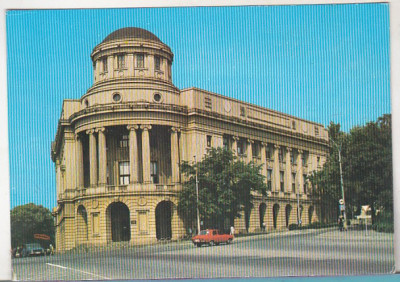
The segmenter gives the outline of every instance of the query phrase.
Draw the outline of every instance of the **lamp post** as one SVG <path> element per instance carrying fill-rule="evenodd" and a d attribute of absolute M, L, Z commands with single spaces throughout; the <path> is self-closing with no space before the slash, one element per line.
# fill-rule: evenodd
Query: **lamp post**
<path fill-rule="evenodd" d="M 198 185 L 197 168 L 196 169 L 196 173 L 195 177 L 196 185 L 196 201 L 197 217 L 197 225 L 198 235 L 200 232 L 200 223 L 199 208 L 199 204 L 198 206 L 199 200 L 199 196 Z M 194 155 L 194 160 L 195 164 L 197 164 L 196 157 L 196 155 Z"/>
<path fill-rule="evenodd" d="M 340 177 L 341 187 L 341 191 L 343 203 L 344 208 L 343 213 L 344 225 L 344 229 L 347 229 L 347 227 L 346 213 L 345 206 L 346 208 L 345 201 L 344 187 L 343 180 L 343 176 L 341 158 L 341 149 L 339 145 L 331 139 L 332 143 L 337 147 L 338 151 L 339 161 Z"/>

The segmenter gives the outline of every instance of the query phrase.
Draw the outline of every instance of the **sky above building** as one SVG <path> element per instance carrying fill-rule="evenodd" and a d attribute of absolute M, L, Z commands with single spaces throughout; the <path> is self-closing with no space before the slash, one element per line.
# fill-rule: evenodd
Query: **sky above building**
<path fill-rule="evenodd" d="M 33 202 L 51 209 L 56 205 L 55 168 L 50 156 L 51 143 L 54 139 L 64 99 L 79 99 L 93 83 L 93 68 L 89 53 L 109 34 L 122 27 L 140 27 L 150 31 L 171 48 L 174 55 L 172 70 L 173 83 L 179 88 L 197 87 L 328 126 L 330 122 L 340 123 L 344 131 L 349 131 L 352 127 L 376 120 L 379 116 L 390 112 L 389 4 L 348 4 L 340 5 L 226 7 L 191 8 L 60 10 L 8 11 L 7 18 L 8 110 L 11 208 L 17 205 Z"/>

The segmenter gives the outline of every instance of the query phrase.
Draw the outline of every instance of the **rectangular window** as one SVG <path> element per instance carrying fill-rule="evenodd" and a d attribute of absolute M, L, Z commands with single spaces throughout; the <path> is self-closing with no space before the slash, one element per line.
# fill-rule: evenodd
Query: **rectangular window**
<path fill-rule="evenodd" d="M 253 157 L 259 157 L 259 144 L 258 142 L 254 142 L 252 145 L 252 153 Z"/>
<path fill-rule="evenodd" d="M 293 150 L 290 154 L 291 160 L 291 164 L 296 164 L 295 152 Z"/>
<path fill-rule="evenodd" d="M 304 173 L 303 178 L 303 188 L 304 194 L 307 194 L 307 178 L 305 177 L 307 177 Z"/>
<path fill-rule="evenodd" d="M 238 155 L 243 155 L 245 151 L 244 145 L 244 141 L 242 140 L 238 140 L 237 143 L 237 149 Z"/>
<path fill-rule="evenodd" d="M 319 136 L 319 129 L 316 125 L 315 128 L 315 136 Z"/>
<path fill-rule="evenodd" d="M 95 236 L 99 234 L 99 213 L 93 213 L 92 216 L 92 232 L 93 236 Z"/>
<path fill-rule="evenodd" d="M 124 185 L 128 185 L 130 181 L 130 168 L 129 163 L 128 161 L 124 161 L 119 163 L 119 185 L 123 186 Z"/>
<path fill-rule="evenodd" d="M 121 54 L 119 55 L 117 55 L 117 69 L 121 69 L 125 68 L 125 56 Z"/>
<path fill-rule="evenodd" d="M 151 161 L 150 166 L 150 174 L 152 179 L 155 184 L 159 183 L 158 170 L 158 168 L 157 161 Z"/>
<path fill-rule="evenodd" d="M 295 130 L 296 130 L 296 121 L 292 121 L 292 129 Z"/>
<path fill-rule="evenodd" d="M 212 143 L 212 136 L 208 135 L 206 137 L 206 144 L 208 148 L 210 148 L 212 144 L 211 141 Z"/>
<path fill-rule="evenodd" d="M 120 148 L 127 148 L 129 145 L 129 136 L 127 135 L 122 135 L 121 140 L 120 138 L 119 144 Z"/>
<path fill-rule="evenodd" d="M 272 159 L 272 153 L 271 148 L 270 146 L 266 146 L 266 152 L 265 150 L 266 154 L 266 158 L 267 160 Z"/>
<path fill-rule="evenodd" d="M 302 165 L 305 166 L 307 165 L 307 154 L 308 153 L 304 152 L 302 158 Z"/>
<path fill-rule="evenodd" d="M 107 57 L 104 57 L 102 60 L 102 62 L 103 72 L 107 72 L 108 70 L 108 64 Z"/>
<path fill-rule="evenodd" d="M 285 185 L 284 180 L 284 172 L 282 171 L 280 171 L 280 191 L 283 192 L 284 192 L 284 183 Z"/>
<path fill-rule="evenodd" d="M 146 67 L 144 65 L 144 54 L 137 54 L 136 57 L 136 67 L 138 68 L 142 68 Z"/>
<path fill-rule="evenodd" d="M 161 58 L 159 56 L 155 56 L 154 59 L 155 66 L 155 70 L 159 71 L 161 68 Z"/>
<path fill-rule="evenodd" d="M 210 109 L 212 109 L 212 102 L 211 98 L 207 97 L 204 98 L 205 108 Z"/>
<path fill-rule="evenodd" d="M 240 107 L 240 116 L 245 117 L 246 115 L 245 107 Z"/>
<path fill-rule="evenodd" d="M 296 186 L 295 188 L 296 184 L 295 185 L 296 174 L 294 173 L 292 173 L 292 193 L 296 193 Z"/>
<path fill-rule="evenodd" d="M 282 148 L 280 148 L 279 151 L 279 162 L 283 162 L 284 149 Z"/>
<path fill-rule="evenodd" d="M 272 171 L 273 170 L 269 169 L 267 171 L 267 190 L 270 191 L 272 190 Z"/>
<path fill-rule="evenodd" d="M 229 147 L 229 140 L 227 136 L 223 136 L 223 145 L 224 149 L 227 149 L 228 151 Z"/>

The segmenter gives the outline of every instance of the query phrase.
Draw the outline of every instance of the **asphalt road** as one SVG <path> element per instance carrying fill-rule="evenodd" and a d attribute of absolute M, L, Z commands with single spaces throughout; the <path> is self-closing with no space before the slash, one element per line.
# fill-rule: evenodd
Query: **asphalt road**
<path fill-rule="evenodd" d="M 190 242 L 176 242 L 146 246 L 129 246 L 122 244 L 87 250 L 81 249 L 77 251 L 45 257 L 37 257 L 13 259 L 13 280 L 70 280 L 135 279 L 201 278 L 301 276 L 317 275 L 319 276 L 336 275 L 384 274 L 393 272 L 394 263 L 393 242 L 393 234 L 377 233 L 373 231 L 352 231 L 340 232 L 336 230 L 330 230 L 320 231 L 310 230 L 268 234 L 238 238 L 230 245 L 194 247 Z"/>

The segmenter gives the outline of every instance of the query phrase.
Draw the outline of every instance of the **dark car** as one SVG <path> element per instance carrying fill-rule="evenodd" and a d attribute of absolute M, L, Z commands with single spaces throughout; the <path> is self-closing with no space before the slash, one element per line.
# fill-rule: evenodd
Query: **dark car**
<path fill-rule="evenodd" d="M 39 243 L 30 243 L 25 245 L 24 244 L 21 255 L 23 257 L 41 255 L 45 255 L 45 251 L 41 246 Z"/>

